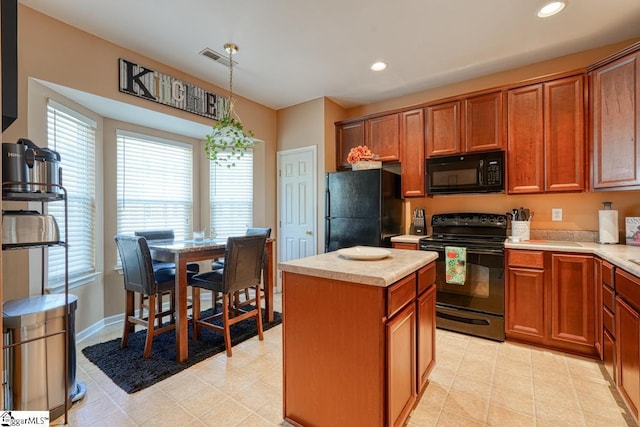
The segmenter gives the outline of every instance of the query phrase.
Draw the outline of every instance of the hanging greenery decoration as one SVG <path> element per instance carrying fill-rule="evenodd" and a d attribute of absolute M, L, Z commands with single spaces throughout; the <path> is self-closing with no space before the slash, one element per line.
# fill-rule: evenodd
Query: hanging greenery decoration
<path fill-rule="evenodd" d="M 235 100 L 233 96 L 233 62 L 232 58 L 233 54 L 237 52 L 238 48 L 235 44 L 228 43 L 224 45 L 225 51 L 229 54 L 230 74 L 229 97 L 224 107 L 223 117 L 213 125 L 211 134 L 206 135 L 205 153 L 209 159 L 219 166 L 225 166 L 230 168 L 235 166 L 235 161 L 240 159 L 259 142 L 253 138 L 254 134 L 251 130 L 245 131 L 240 120 L 233 117 L 234 112 L 233 107 Z"/>

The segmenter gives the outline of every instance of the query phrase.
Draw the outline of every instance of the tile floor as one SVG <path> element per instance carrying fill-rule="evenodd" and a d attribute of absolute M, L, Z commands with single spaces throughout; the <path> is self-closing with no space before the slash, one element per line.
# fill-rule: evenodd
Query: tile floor
<path fill-rule="evenodd" d="M 426 390 L 411 416 L 408 426 L 636 426 L 634 420 L 626 410 L 618 393 L 605 378 L 600 364 L 592 360 L 507 342 L 499 343 L 446 331 L 437 330 L 437 361 Z M 87 383 L 87 394 L 69 410 L 68 419 L 70 426 L 155 426 L 289 426 L 282 419 L 282 326 L 266 331 L 264 342 L 254 338 L 234 347 L 233 358 L 227 358 L 223 352 L 153 386 L 131 395 L 124 392 L 83 356 L 80 350 L 85 346 L 120 336 L 121 324 L 108 326 L 93 336 L 78 343 L 78 361 L 77 378 Z M 56 426 L 63 425 L 64 416 L 51 423 Z"/>

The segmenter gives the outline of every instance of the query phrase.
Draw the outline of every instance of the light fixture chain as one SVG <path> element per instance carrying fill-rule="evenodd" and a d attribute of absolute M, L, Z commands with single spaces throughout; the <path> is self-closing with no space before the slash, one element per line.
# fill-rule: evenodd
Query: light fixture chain
<path fill-rule="evenodd" d="M 233 53 L 233 49 L 230 49 L 229 53 L 230 67 L 230 80 L 229 84 L 230 90 L 230 102 L 233 103 L 233 58 L 232 60 Z"/>

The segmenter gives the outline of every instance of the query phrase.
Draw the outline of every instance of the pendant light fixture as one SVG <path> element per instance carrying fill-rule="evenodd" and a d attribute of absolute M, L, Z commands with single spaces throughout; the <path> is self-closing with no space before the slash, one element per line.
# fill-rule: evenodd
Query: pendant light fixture
<path fill-rule="evenodd" d="M 250 130 L 245 132 L 239 118 L 234 112 L 233 79 L 233 55 L 238 52 L 238 46 L 232 43 L 227 43 L 223 46 L 229 57 L 229 96 L 224 104 L 222 118 L 218 120 L 212 129 L 212 133 L 206 136 L 205 150 L 207 157 L 219 166 L 231 167 L 235 166 L 235 161 L 243 157 L 246 152 L 252 149 L 256 145 L 257 141 L 253 138 L 254 134 Z"/>

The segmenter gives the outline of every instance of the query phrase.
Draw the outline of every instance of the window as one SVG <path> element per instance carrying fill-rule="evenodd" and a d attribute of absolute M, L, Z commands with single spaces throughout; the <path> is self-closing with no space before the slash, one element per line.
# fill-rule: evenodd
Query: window
<path fill-rule="evenodd" d="M 60 166 L 63 172 L 61 185 L 67 190 L 68 236 L 68 252 L 69 280 L 79 279 L 95 272 L 96 240 L 95 230 L 96 208 L 96 166 L 95 161 L 96 139 L 96 122 L 50 99 L 47 108 L 47 146 L 60 154 L 61 158 Z M 65 247 L 51 247 L 48 251 L 48 287 L 63 286 L 65 277 Z M 65 235 L 65 221 L 64 202 L 57 201 L 47 204 L 47 211 L 56 218 L 62 239 Z"/>
<path fill-rule="evenodd" d="M 223 238 L 245 234 L 247 228 L 253 224 L 253 153 L 249 152 L 235 162 L 237 166 L 230 168 L 223 166 L 216 166 L 214 162 L 210 162 L 210 187 L 211 219 L 210 223 L 217 236 Z"/>
<path fill-rule="evenodd" d="M 117 131 L 117 232 L 131 234 L 139 230 L 173 229 L 176 239 L 184 239 L 191 235 L 192 227 L 193 205 L 192 197 L 193 193 L 192 184 L 193 154 L 192 145 L 121 131 Z"/>

